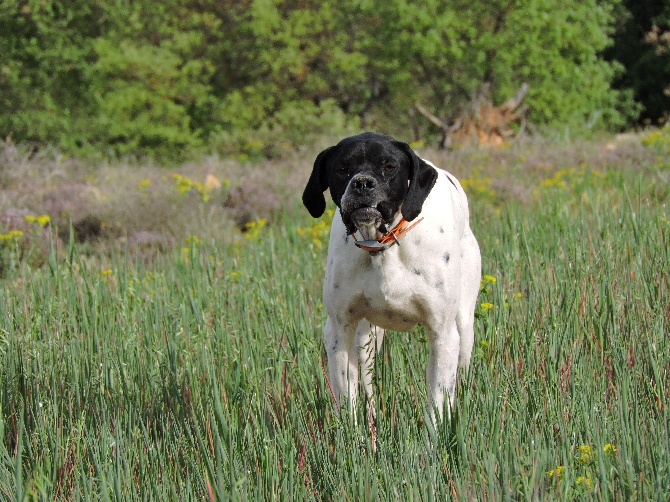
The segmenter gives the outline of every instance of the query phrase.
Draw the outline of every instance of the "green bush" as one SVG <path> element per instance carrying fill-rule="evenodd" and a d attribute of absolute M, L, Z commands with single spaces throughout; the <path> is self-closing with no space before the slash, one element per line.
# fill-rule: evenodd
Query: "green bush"
<path fill-rule="evenodd" d="M 646 146 L 662 154 L 670 154 L 670 125 L 650 133 L 641 142 Z"/>
<path fill-rule="evenodd" d="M 189 107 L 209 98 L 207 84 L 198 83 L 189 78 L 191 68 L 178 55 L 166 48 L 147 45 L 137 46 L 124 40 L 119 47 L 107 40 L 99 40 L 95 46 L 97 60 L 91 69 L 97 83 L 94 91 L 98 102 L 97 141 L 108 145 L 116 154 L 127 154 L 140 153 L 153 157 L 179 158 L 182 154 L 202 144 L 198 132 L 192 129 Z"/>
<path fill-rule="evenodd" d="M 88 89 L 90 82 L 87 75 L 87 68 L 92 56 L 93 42 L 100 34 L 102 12 L 95 0 L 83 0 L 73 5 L 66 1 L 41 1 L 33 0 L 22 2 L 0 0 L 0 138 L 13 137 L 15 141 L 57 145 L 67 150 L 73 150 L 88 139 L 93 101 Z"/>
<path fill-rule="evenodd" d="M 357 130 L 358 124 L 355 118 L 347 117 L 333 100 L 326 100 L 317 105 L 304 101 L 290 102 L 254 129 L 251 120 L 248 125 L 238 120 L 236 126 L 212 136 L 210 144 L 213 150 L 224 156 L 236 156 L 240 159 L 255 160 L 261 158 L 273 158 L 294 150 L 302 145 L 312 143 L 320 138 L 342 136 Z"/>

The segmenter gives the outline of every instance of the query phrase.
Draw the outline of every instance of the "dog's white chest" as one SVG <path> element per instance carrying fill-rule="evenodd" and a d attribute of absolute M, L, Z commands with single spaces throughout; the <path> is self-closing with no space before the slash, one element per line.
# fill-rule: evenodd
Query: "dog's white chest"
<path fill-rule="evenodd" d="M 403 238 L 399 244 L 373 256 L 356 247 L 351 238 L 346 239 L 344 226 L 336 217 L 333 226 L 333 231 L 324 288 L 324 298 L 327 310 L 342 324 L 356 323 L 363 318 L 382 328 L 398 331 L 407 331 L 431 318 L 432 322 L 440 323 L 440 318 L 449 313 L 450 307 L 458 300 L 459 268 L 456 260 L 450 258 L 457 252 L 455 241 L 446 238 L 430 220 L 423 222 Z"/>

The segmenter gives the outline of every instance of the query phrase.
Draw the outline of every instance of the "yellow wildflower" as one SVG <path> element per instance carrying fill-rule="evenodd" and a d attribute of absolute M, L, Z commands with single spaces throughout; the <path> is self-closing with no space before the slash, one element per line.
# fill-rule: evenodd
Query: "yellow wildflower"
<path fill-rule="evenodd" d="M 18 240 L 23 236 L 23 232 L 20 230 L 10 230 L 8 233 L 4 234 L 0 234 L 0 241 L 5 241 L 3 242 Z"/>
<path fill-rule="evenodd" d="M 193 182 L 188 178 L 182 175 L 176 173 L 171 176 L 175 181 L 175 186 L 180 194 L 184 194 L 190 191 L 193 187 Z"/>
<path fill-rule="evenodd" d="M 559 189 L 565 188 L 568 186 L 565 180 L 567 178 L 573 177 L 575 173 L 575 169 L 564 169 L 558 171 L 550 178 L 545 179 L 542 183 L 540 187 L 544 189 L 561 188 Z"/>
<path fill-rule="evenodd" d="M 175 186 L 177 190 L 180 195 L 184 195 L 188 193 L 193 190 L 197 191 L 201 198 L 203 202 L 207 202 L 210 198 L 210 196 L 207 192 L 209 191 L 204 184 L 199 182 L 194 181 L 185 176 L 175 173 L 170 176 L 175 180 Z"/>
<path fill-rule="evenodd" d="M 296 231 L 300 237 L 304 237 L 311 241 L 312 245 L 319 248 L 322 246 L 324 239 L 328 232 L 328 224 L 324 222 L 320 222 L 316 224 L 309 227 L 300 227 L 296 229 Z"/>
<path fill-rule="evenodd" d="M 578 460 L 580 464 L 584 465 L 588 465 L 592 460 L 592 448 L 588 445 L 584 445 L 579 447 L 578 447 L 577 451 L 578 455 Z"/>
<path fill-rule="evenodd" d="M 141 191 L 147 190 L 150 185 L 151 181 L 147 178 L 140 181 L 136 184 L 136 188 Z"/>
<path fill-rule="evenodd" d="M 267 222 L 266 220 L 261 218 L 257 220 L 247 223 L 244 228 L 245 232 L 245 238 L 249 240 L 254 240 L 258 238 L 260 234 L 261 229 L 262 229 L 266 226 Z"/>
<path fill-rule="evenodd" d="M 483 292 L 488 292 L 488 289 L 487 289 L 489 285 L 493 285 L 497 283 L 497 279 L 493 276 L 489 275 L 484 275 L 480 280 L 480 291 Z"/>
<path fill-rule="evenodd" d="M 198 192 L 203 202 L 208 202 L 211 198 L 202 184 L 198 183 L 196 189 Z"/>
<path fill-rule="evenodd" d="M 26 215 L 25 217 L 25 221 L 30 224 L 36 224 L 43 228 L 50 223 L 51 219 L 50 216 L 46 215 L 36 216 Z"/>
<path fill-rule="evenodd" d="M 551 480 L 551 479 L 555 479 L 559 481 L 563 478 L 565 471 L 565 466 L 560 465 L 562 466 L 557 466 L 556 468 L 546 472 L 547 477 Z"/>
<path fill-rule="evenodd" d="M 577 477 L 576 482 L 577 480 L 577 485 L 587 489 L 591 487 L 591 479 L 583 476 L 579 476 L 581 477 Z"/>
<path fill-rule="evenodd" d="M 494 304 L 486 302 L 480 305 L 481 310 L 483 311 L 487 311 L 493 309 Z"/>
<path fill-rule="evenodd" d="M 665 153 L 670 152 L 670 128 L 664 127 L 663 129 L 656 131 L 648 136 L 642 140 L 642 144 L 647 147 L 650 147 Z"/>
<path fill-rule="evenodd" d="M 465 192 L 472 196 L 491 199 L 496 196 L 496 192 L 491 188 L 492 178 L 488 177 L 477 178 L 475 175 L 474 177 L 461 179 L 460 183 Z"/>
<path fill-rule="evenodd" d="M 603 450 L 604 453 L 606 457 L 610 458 L 614 458 L 616 456 L 617 450 L 615 445 L 610 443 L 604 445 Z"/>

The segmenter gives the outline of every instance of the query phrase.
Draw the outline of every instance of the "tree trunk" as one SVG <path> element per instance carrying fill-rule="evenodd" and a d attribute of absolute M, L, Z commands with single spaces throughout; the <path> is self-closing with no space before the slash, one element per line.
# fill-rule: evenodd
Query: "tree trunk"
<path fill-rule="evenodd" d="M 489 87 L 485 85 L 469 107 L 459 114 L 451 122 L 447 122 L 434 115 L 419 103 L 415 103 L 416 110 L 426 119 L 441 130 L 440 147 L 448 149 L 454 144 L 468 145 L 474 142 L 484 147 L 498 147 L 525 130 L 527 107 L 523 103 L 530 86 L 524 82 L 515 95 L 502 105 L 497 107 L 492 104 L 489 97 L 490 91 Z"/>

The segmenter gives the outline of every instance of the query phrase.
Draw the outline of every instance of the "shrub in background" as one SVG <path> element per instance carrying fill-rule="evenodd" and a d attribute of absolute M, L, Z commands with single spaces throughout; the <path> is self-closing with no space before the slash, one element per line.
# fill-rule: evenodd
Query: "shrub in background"
<path fill-rule="evenodd" d="M 618 74 L 613 86 L 618 89 L 626 89 L 633 93 L 634 99 L 640 106 L 641 112 L 637 117 L 640 122 L 658 124 L 667 120 L 670 112 L 670 3 L 656 0 L 623 0 L 617 7 L 617 13 L 615 17 L 615 30 L 613 34 L 613 44 L 605 53 L 607 58 L 619 62 L 626 70 Z"/>
<path fill-rule="evenodd" d="M 225 156 L 235 156 L 239 161 L 256 160 L 281 156 L 306 144 L 311 144 L 323 137 L 336 137 L 354 133 L 359 127 L 358 121 L 345 115 L 334 100 L 328 99 L 318 105 L 305 101 L 289 102 L 258 126 L 254 128 L 238 119 L 229 129 L 212 135 L 210 144 L 213 151 Z M 239 94 L 227 100 L 231 108 L 244 106 Z"/>
<path fill-rule="evenodd" d="M 663 128 L 652 132 L 645 137 L 642 141 L 644 145 L 662 154 L 670 154 L 670 125 Z"/>
<path fill-rule="evenodd" d="M 99 40 L 95 46 L 97 60 L 91 70 L 96 76 L 95 93 L 98 111 L 95 141 L 107 146 L 116 155 L 131 155 L 139 153 L 154 158 L 180 159 L 183 155 L 201 145 L 200 132 L 193 129 L 188 108 L 201 100 L 207 100 L 207 85 L 195 83 L 189 77 L 189 62 L 185 63 L 178 55 L 166 48 L 149 45 L 136 46 L 126 40 L 117 45 L 108 40 Z"/>
<path fill-rule="evenodd" d="M 0 140 L 11 136 L 15 141 L 57 145 L 65 150 L 75 151 L 89 140 L 91 118 L 96 116 L 93 97 L 89 91 L 90 82 L 88 72 L 90 61 L 94 58 L 93 49 L 94 40 L 102 34 L 104 13 L 96 0 L 84 0 L 76 2 L 60 1 L 26 1 L 0 0 Z"/>

